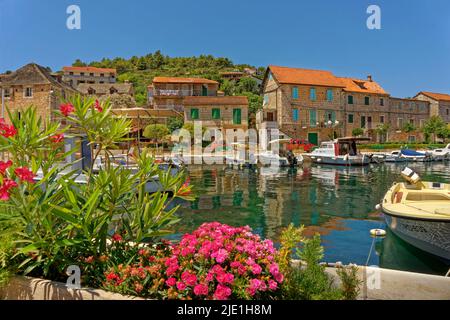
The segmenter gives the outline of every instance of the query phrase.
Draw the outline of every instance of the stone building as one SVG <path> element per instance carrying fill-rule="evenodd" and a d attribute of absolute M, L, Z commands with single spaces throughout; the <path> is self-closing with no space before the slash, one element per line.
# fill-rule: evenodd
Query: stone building
<path fill-rule="evenodd" d="M 402 109 L 391 110 L 390 103 L 390 95 L 370 76 L 363 80 L 361 79 L 338 77 L 328 71 L 272 66 L 268 66 L 262 85 L 263 103 L 263 109 L 257 113 L 257 129 L 279 129 L 282 136 L 309 140 L 313 144 L 340 136 L 351 136 L 354 129 L 359 128 L 363 129 L 365 135 L 371 137 L 374 141 L 399 138 L 395 129 L 389 125 L 389 133 L 384 137 L 377 137 L 377 127 L 391 122 L 392 114 L 398 112 L 407 114 L 409 119 L 419 124 L 430 106 L 421 103 L 422 108 Z M 424 107 L 426 111 L 421 111 Z"/>
<path fill-rule="evenodd" d="M 430 115 L 432 116 L 437 115 L 441 117 L 447 124 L 450 124 L 450 95 L 448 94 L 436 93 L 421 91 L 413 98 L 417 100 L 428 101 L 430 104 Z"/>
<path fill-rule="evenodd" d="M 116 69 L 108 68 L 86 67 L 69 66 L 65 66 L 62 70 L 63 74 L 62 76 L 62 80 L 70 84 L 72 87 L 77 88 L 78 85 L 86 83 L 93 84 L 97 83 L 100 84 L 116 83 Z"/>
<path fill-rule="evenodd" d="M 0 87 L 2 90 L 2 117 L 7 117 L 6 108 L 11 111 L 22 110 L 32 105 L 37 108 L 37 114 L 45 118 L 49 116 L 53 116 L 53 111 L 58 109 L 62 99 L 70 95 L 79 93 L 76 90 L 57 77 L 52 76 L 49 70 L 35 63 L 30 63 L 9 74 L 5 74 L 0 77 Z"/>

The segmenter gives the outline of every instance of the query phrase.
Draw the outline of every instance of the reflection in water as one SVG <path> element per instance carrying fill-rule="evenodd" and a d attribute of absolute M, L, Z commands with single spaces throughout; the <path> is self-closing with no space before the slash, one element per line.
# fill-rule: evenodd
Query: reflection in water
<path fill-rule="evenodd" d="M 317 232 L 322 235 L 326 253 L 325 260 L 330 262 L 341 261 L 345 263 L 353 262 L 359 264 L 379 265 L 388 268 L 435 273 L 441 274 L 446 267 L 440 261 L 409 246 L 389 232 L 386 238 L 373 240 L 368 233 L 371 228 L 386 228 L 383 219 L 374 208 L 394 181 L 401 181 L 400 172 L 404 166 L 393 163 L 382 165 L 373 165 L 365 167 L 310 166 L 306 165 L 302 168 L 267 168 L 234 170 L 221 166 L 194 166 L 189 168 L 191 182 L 198 197 L 196 201 L 183 205 L 180 211 L 183 220 L 176 226 L 178 234 L 192 231 L 204 222 L 217 221 L 235 226 L 248 225 L 256 232 L 263 236 L 277 241 L 282 228 L 293 222 L 296 226 L 305 225 L 305 235 L 310 236 Z M 408 165 L 418 172 L 424 180 L 443 182 L 450 182 L 450 163 L 415 163 Z M 374 246 L 370 257 L 368 257 L 372 245 Z"/>

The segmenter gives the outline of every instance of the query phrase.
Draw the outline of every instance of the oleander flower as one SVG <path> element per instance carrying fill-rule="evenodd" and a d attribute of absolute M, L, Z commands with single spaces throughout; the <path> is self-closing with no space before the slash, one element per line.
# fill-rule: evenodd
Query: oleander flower
<path fill-rule="evenodd" d="M 98 112 L 102 112 L 103 110 L 103 109 L 100 104 L 97 98 L 95 101 L 95 106 L 94 106 L 95 108 Z"/>
<path fill-rule="evenodd" d="M 119 234 L 116 233 L 111 237 L 113 241 L 117 242 L 122 241 L 122 236 Z"/>
<path fill-rule="evenodd" d="M 64 141 L 64 134 L 57 134 L 55 135 L 54 135 L 49 138 L 52 143 L 60 143 Z"/>
<path fill-rule="evenodd" d="M 75 109 L 71 103 L 67 103 L 65 104 L 61 104 L 59 108 L 61 113 L 66 117 L 74 111 Z"/>
<path fill-rule="evenodd" d="M 8 162 L 0 161 L 0 174 L 3 175 L 4 175 L 7 169 L 13 165 L 11 164 L 13 164 L 11 160 L 6 161 Z"/>
<path fill-rule="evenodd" d="M 14 170 L 14 171 L 17 177 L 22 181 L 31 182 L 31 183 L 35 181 L 33 180 L 36 175 L 28 168 L 26 167 L 19 167 Z"/>

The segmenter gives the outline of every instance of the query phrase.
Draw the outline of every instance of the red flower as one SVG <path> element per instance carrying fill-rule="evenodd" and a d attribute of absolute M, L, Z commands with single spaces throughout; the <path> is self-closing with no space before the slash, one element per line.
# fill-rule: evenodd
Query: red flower
<path fill-rule="evenodd" d="M 64 134 L 57 134 L 53 136 L 52 136 L 49 138 L 52 143 L 60 143 L 64 141 Z"/>
<path fill-rule="evenodd" d="M 0 120 L 0 134 L 7 138 L 13 136 L 17 134 L 17 132 L 16 128 L 12 125 L 7 125 L 2 117 Z"/>
<path fill-rule="evenodd" d="M 15 169 L 15 173 L 19 178 L 22 181 L 34 182 L 33 178 L 35 177 L 35 174 L 30 170 L 26 167 L 19 167 Z"/>
<path fill-rule="evenodd" d="M 103 109 L 100 104 L 98 100 L 95 100 L 95 108 L 98 112 L 102 112 L 103 110 Z"/>
<path fill-rule="evenodd" d="M 11 188 L 17 187 L 17 183 L 14 180 L 8 179 L 7 178 L 3 180 L 3 184 L 0 188 L 0 200 L 5 201 L 9 200 L 10 196 L 9 191 Z"/>
<path fill-rule="evenodd" d="M 118 241 L 117 242 L 122 240 L 122 236 L 119 234 L 115 233 L 112 237 L 113 242 L 114 241 Z"/>
<path fill-rule="evenodd" d="M 68 103 L 64 104 L 61 104 L 60 107 L 60 111 L 63 115 L 67 117 L 67 116 L 75 110 L 72 104 Z"/>
<path fill-rule="evenodd" d="M 8 162 L 0 161 L 0 174 L 5 174 L 6 170 L 12 165 L 12 161 L 10 160 L 6 161 Z"/>

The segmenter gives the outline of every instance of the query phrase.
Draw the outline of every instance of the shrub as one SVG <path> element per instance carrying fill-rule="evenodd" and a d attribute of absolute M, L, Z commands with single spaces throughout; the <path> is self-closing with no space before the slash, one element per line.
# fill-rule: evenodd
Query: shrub
<path fill-rule="evenodd" d="M 261 240 L 259 236 L 252 233 L 250 227 L 241 227 L 237 228 L 215 222 L 204 224 L 192 233 L 183 236 L 179 244 L 142 248 L 139 252 L 139 262 L 125 266 L 120 265 L 111 269 L 106 273 L 105 288 L 122 293 L 130 293 L 142 296 L 175 299 L 264 299 L 273 297 L 282 282 L 284 277 L 275 261 L 275 257 L 277 253 L 270 240 Z"/>

